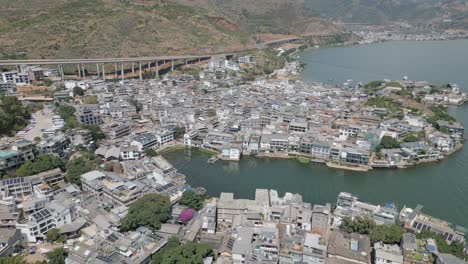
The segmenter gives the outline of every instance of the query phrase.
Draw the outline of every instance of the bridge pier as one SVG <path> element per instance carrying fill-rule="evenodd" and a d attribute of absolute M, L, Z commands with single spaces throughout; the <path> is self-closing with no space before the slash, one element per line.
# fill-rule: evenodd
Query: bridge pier
<path fill-rule="evenodd" d="M 122 61 L 121 66 L 121 78 L 123 82 L 124 79 L 124 64 Z"/>
<path fill-rule="evenodd" d="M 171 63 L 171 72 L 175 71 L 174 70 L 174 61 L 172 58 Z"/>
<path fill-rule="evenodd" d="M 148 72 L 151 72 L 151 61 L 148 61 Z"/>
<path fill-rule="evenodd" d="M 105 65 L 106 64 L 102 63 L 102 74 L 103 80 L 106 80 L 105 71 Z"/>
<path fill-rule="evenodd" d="M 132 75 L 136 74 L 135 73 L 135 69 L 134 71 L 135 66 L 134 68 L 134 62 L 131 62 L 132 71 Z"/>
<path fill-rule="evenodd" d="M 78 71 L 78 76 L 80 79 L 81 75 L 81 69 L 80 64 L 77 65 Z"/>
<path fill-rule="evenodd" d="M 156 67 L 155 76 L 157 78 L 159 78 L 159 61 L 156 61 L 155 66 Z"/>
<path fill-rule="evenodd" d="M 117 80 L 118 76 L 118 69 L 116 61 L 114 64 L 115 68 L 115 77 Z"/>
<path fill-rule="evenodd" d="M 101 76 L 100 75 L 99 65 L 100 64 L 96 63 L 96 69 L 97 77 Z"/>
<path fill-rule="evenodd" d="M 139 64 L 139 79 L 142 80 L 142 65 L 140 61 Z"/>
<path fill-rule="evenodd" d="M 57 65 L 58 71 L 59 76 L 60 75 L 62 83 L 64 80 L 64 78 L 63 65 L 59 64 Z"/>
<path fill-rule="evenodd" d="M 84 64 L 81 65 L 82 71 L 82 75 L 83 79 L 86 77 Z"/>

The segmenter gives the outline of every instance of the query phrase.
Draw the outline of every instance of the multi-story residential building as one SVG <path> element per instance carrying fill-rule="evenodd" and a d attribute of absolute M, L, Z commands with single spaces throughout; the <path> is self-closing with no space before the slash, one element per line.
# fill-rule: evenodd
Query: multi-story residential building
<path fill-rule="evenodd" d="M 381 242 L 376 242 L 378 243 L 374 243 L 374 263 L 377 264 L 403 264 L 403 254 L 402 250 L 398 245 L 394 245 L 384 244 Z"/>
<path fill-rule="evenodd" d="M 164 129 L 155 133 L 155 136 L 158 142 L 159 146 L 162 146 L 173 142 L 174 140 L 174 131 L 172 130 L 166 130 Z"/>
<path fill-rule="evenodd" d="M 442 120 L 438 120 L 440 121 L 437 121 L 437 126 L 438 124 L 439 129 L 448 131 L 449 133 L 458 135 L 463 136 L 464 132 L 464 125 L 458 122 L 451 122 Z"/>
<path fill-rule="evenodd" d="M 6 196 L 10 196 L 18 198 L 21 197 L 25 197 L 31 195 L 33 191 L 30 177 L 17 177 L 19 178 L 15 178 L 5 179 L 0 182 L 0 191 L 2 191 Z"/>
<path fill-rule="evenodd" d="M 343 162 L 353 164 L 366 165 L 369 163 L 370 155 L 369 151 L 361 149 L 351 148 L 344 148 L 342 149 L 341 150 L 341 162 Z"/>
<path fill-rule="evenodd" d="M 159 142 L 157 138 L 154 134 L 148 133 L 143 133 L 145 134 L 141 134 L 134 137 L 132 143 L 131 141 L 130 145 L 137 147 L 140 152 L 146 149 L 153 148 L 155 148 L 159 146 Z"/>
<path fill-rule="evenodd" d="M 35 156 L 33 151 L 34 145 L 29 141 L 23 139 L 18 141 L 11 145 L 9 149 L 8 148 L 0 150 L 0 170 L 6 170 L 17 167 L 27 161 L 34 160 Z"/>
<path fill-rule="evenodd" d="M 301 140 L 299 150 L 302 153 L 307 154 L 315 158 L 323 159 L 326 160 L 330 159 L 330 152 L 332 144 L 332 142 L 325 141 L 316 139 L 311 137 L 303 137 Z"/>
<path fill-rule="evenodd" d="M 124 161 L 127 160 L 134 160 L 139 159 L 142 155 L 142 154 L 138 149 L 136 146 L 131 146 L 127 147 L 122 147 L 120 150 L 120 159 Z"/>
<path fill-rule="evenodd" d="M 435 256 L 435 264 L 466 264 L 466 261 L 458 258 L 450 254 L 436 253 Z"/>
<path fill-rule="evenodd" d="M 100 183 L 101 180 L 105 179 L 106 175 L 105 173 L 98 171 L 91 171 L 80 176 L 81 183 L 81 187 L 84 192 L 88 192 L 96 196 L 99 196 L 102 192 L 103 187 Z"/>
<path fill-rule="evenodd" d="M 87 107 L 84 107 L 75 113 L 75 115 L 79 123 L 87 125 L 94 124 L 102 124 L 103 122 L 99 114 Z"/>
<path fill-rule="evenodd" d="M 307 122 L 303 122 L 293 121 L 289 123 L 289 132 L 294 132 L 305 133 L 308 129 L 308 124 Z"/>
<path fill-rule="evenodd" d="M 53 154 L 57 155 L 62 158 L 66 156 L 71 142 L 69 137 L 62 134 L 60 134 L 52 137 L 48 137 L 43 140 L 37 144 L 36 145 L 36 149 L 39 154 L 44 155 L 49 154 Z"/>
<path fill-rule="evenodd" d="M 79 130 L 71 130 L 68 134 L 68 135 L 70 139 L 70 143 L 76 146 L 80 145 L 84 145 L 85 146 L 91 143 L 92 140 L 93 142 L 93 137 L 92 132 L 86 129 L 81 129 Z"/>
<path fill-rule="evenodd" d="M 36 242 L 39 240 L 44 240 L 48 231 L 54 228 L 59 228 L 66 224 L 71 224 L 78 216 L 76 211 L 75 202 L 68 197 L 64 193 L 60 193 L 50 203 L 46 204 L 46 207 L 35 212 L 29 215 L 27 220 L 25 223 L 17 224 L 17 229 L 20 229 L 24 237 L 30 242 Z"/>
<path fill-rule="evenodd" d="M 3 82 L 9 82 L 14 83 L 19 86 L 25 85 L 29 85 L 30 83 L 29 75 L 27 73 L 23 73 L 15 71 L 10 71 L 6 72 L 3 72 L 2 75 Z"/>
<path fill-rule="evenodd" d="M 329 227 L 330 223 L 331 209 L 331 204 L 327 203 L 325 206 L 321 205 L 314 205 L 312 211 L 312 215 L 311 230 L 313 233 L 317 233 L 322 235 L 323 237 L 327 234 Z"/>
<path fill-rule="evenodd" d="M 446 240 L 449 244 L 454 241 L 463 242 L 465 241 L 465 234 L 467 231 L 465 228 L 458 226 L 453 225 L 446 221 L 421 213 L 423 207 L 419 205 L 414 209 L 404 207 L 400 213 L 400 220 L 405 222 L 405 228 L 414 232 L 419 233 L 422 231 L 426 230 L 442 235 Z"/>
<path fill-rule="evenodd" d="M 327 247 L 326 243 L 322 240 L 322 236 L 320 234 L 306 233 L 304 238 L 303 249 L 303 262 L 310 264 L 321 264 L 325 263 L 325 261 L 327 254 Z"/>
<path fill-rule="evenodd" d="M 13 82 L 6 82 L 0 81 L 0 95 L 12 95 L 16 93 L 16 84 Z"/>
<path fill-rule="evenodd" d="M 326 263 L 330 263 L 334 264 L 342 263 L 371 264 L 371 253 L 370 240 L 368 236 L 354 233 L 352 234 L 348 234 L 338 230 L 334 230 L 330 235 L 328 242 Z"/>
<path fill-rule="evenodd" d="M 374 205 L 369 203 L 358 201 L 358 198 L 349 193 L 341 192 L 338 197 L 337 202 L 337 206 L 334 212 L 335 219 L 335 223 L 339 224 L 341 218 L 346 217 L 354 218 L 355 217 L 369 217 L 373 219 L 377 224 L 393 225 L 398 215 L 396 208 L 393 204 L 378 205 Z"/>
<path fill-rule="evenodd" d="M 1 228 L 0 241 L 0 257 L 7 257 L 11 256 L 15 253 L 16 253 L 17 248 L 16 247 L 20 245 L 22 239 L 21 234 L 21 233 L 18 229 L 14 228 Z"/>
<path fill-rule="evenodd" d="M 132 127 L 128 124 L 113 124 L 109 129 L 109 134 L 110 138 L 114 139 L 124 137 L 130 135 Z"/>
<path fill-rule="evenodd" d="M 29 79 L 30 80 L 34 82 L 40 82 L 44 80 L 44 72 L 42 68 L 38 67 L 27 67 L 29 68 L 25 69 L 28 75 Z"/>

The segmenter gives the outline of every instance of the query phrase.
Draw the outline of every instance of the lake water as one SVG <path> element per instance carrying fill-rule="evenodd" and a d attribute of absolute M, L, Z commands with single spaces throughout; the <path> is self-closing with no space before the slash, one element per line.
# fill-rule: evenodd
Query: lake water
<path fill-rule="evenodd" d="M 288 192 L 299 192 L 307 202 L 316 203 L 335 202 L 339 192 L 344 191 L 358 195 L 361 200 L 377 203 L 394 202 L 399 206 L 407 205 L 413 207 L 421 203 L 427 213 L 463 226 L 468 227 L 468 146 L 441 162 L 421 165 L 407 169 L 389 170 L 374 170 L 367 172 L 355 172 L 331 169 L 321 164 L 303 164 L 295 160 L 261 159 L 244 156 L 240 162 L 226 162 L 220 161 L 212 165 L 207 163 L 208 155 L 195 150 L 180 150 L 165 154 L 166 158 L 187 177 L 188 183 L 195 187 L 204 186 L 210 195 L 218 196 L 220 192 L 234 192 L 236 197 L 253 198 L 256 187 L 276 189 L 281 193 Z M 304 80 L 316 80 L 325 82 L 333 78 L 341 83 L 350 78 L 356 81 L 366 81 L 385 78 L 396 79 L 405 75 L 412 79 L 428 80 L 437 83 L 457 83 L 463 88 L 468 87 L 468 40 L 463 40 L 450 41 L 418 42 L 392 42 L 362 46 L 318 49 L 304 52 L 301 57 L 307 64 L 303 74 Z M 450 112 L 460 121 L 468 125 L 468 105 L 460 107 L 451 107 Z"/>

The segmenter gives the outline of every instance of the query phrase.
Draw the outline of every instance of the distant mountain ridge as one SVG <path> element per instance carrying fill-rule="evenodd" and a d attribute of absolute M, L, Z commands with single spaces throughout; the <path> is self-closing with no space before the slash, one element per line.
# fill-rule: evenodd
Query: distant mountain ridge
<path fill-rule="evenodd" d="M 393 21 L 423 22 L 434 21 L 446 19 L 454 19 L 456 20 L 468 18 L 468 0 L 304 0 L 307 7 L 324 16 L 334 19 L 338 19 L 344 22 L 361 23 L 382 24 Z"/>

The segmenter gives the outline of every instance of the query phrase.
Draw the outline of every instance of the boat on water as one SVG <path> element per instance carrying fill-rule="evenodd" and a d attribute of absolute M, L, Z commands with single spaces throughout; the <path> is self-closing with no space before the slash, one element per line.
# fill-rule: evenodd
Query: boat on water
<path fill-rule="evenodd" d="M 214 157 L 209 158 L 207 162 L 208 163 L 213 164 L 219 159 L 215 156 L 212 156 Z"/>

